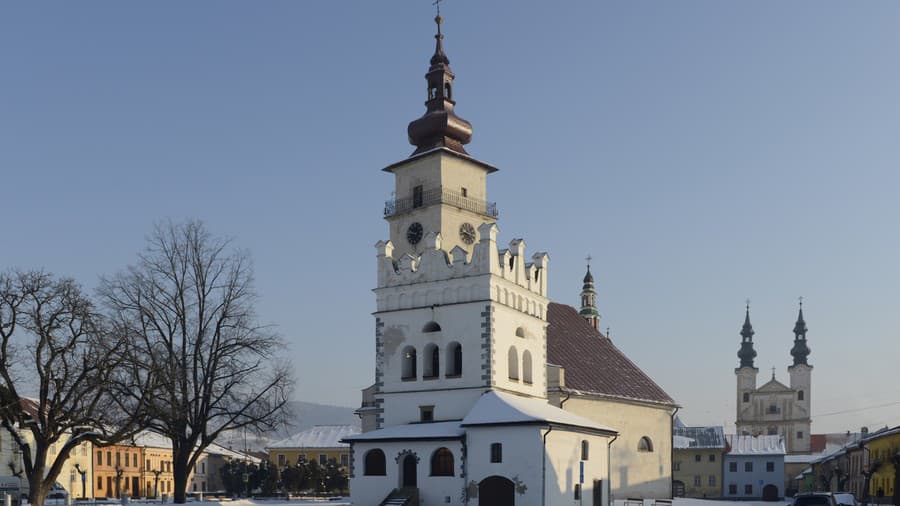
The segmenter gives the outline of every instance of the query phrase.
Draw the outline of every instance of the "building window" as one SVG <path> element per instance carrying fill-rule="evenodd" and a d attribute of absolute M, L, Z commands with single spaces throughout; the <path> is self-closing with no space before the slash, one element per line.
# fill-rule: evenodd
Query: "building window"
<path fill-rule="evenodd" d="M 508 355 L 508 378 L 511 380 L 518 381 L 519 377 L 518 362 L 518 356 L 516 348 L 513 346 L 509 348 Z"/>
<path fill-rule="evenodd" d="M 750 398 L 750 394 L 748 392 L 744 392 L 743 395 L 742 400 L 743 398 L 743 402 L 749 402 Z"/>
<path fill-rule="evenodd" d="M 468 195 L 468 193 L 467 188 L 463 187 L 461 189 L 461 193 L 462 197 L 467 197 Z"/>
<path fill-rule="evenodd" d="M 151 463 L 150 459 L 147 459 L 146 462 L 146 471 L 150 471 L 151 469 Z"/>
<path fill-rule="evenodd" d="M 766 462 L 766 471 L 769 472 L 774 472 L 775 470 L 775 463 L 770 461 L 768 462 Z"/>
<path fill-rule="evenodd" d="M 797 400 L 799 401 L 803 401 L 804 399 L 804 392 L 803 390 L 799 390 L 797 393 Z"/>
<path fill-rule="evenodd" d="M 729 489 L 728 487 L 729 495 L 736 495 L 737 493 L 737 488 L 736 484 L 729 484 Z"/>
<path fill-rule="evenodd" d="M 441 327 L 438 323 L 434 321 L 429 321 L 431 322 L 426 323 L 422 331 L 424 333 L 428 333 L 437 332 L 441 331 Z"/>
<path fill-rule="evenodd" d="M 401 380 L 412 380 L 416 378 L 417 374 L 416 368 L 417 362 L 417 356 L 415 347 L 407 346 L 402 354 Z"/>
<path fill-rule="evenodd" d="M 801 431 L 797 431 L 796 436 L 797 439 L 803 439 L 803 432 Z"/>
<path fill-rule="evenodd" d="M 307 454 L 305 453 L 302 453 L 298 454 L 298 464 L 301 462 L 306 462 L 307 460 Z"/>
<path fill-rule="evenodd" d="M 132 459 L 133 467 L 138 467 L 138 457 L 137 453 L 136 453 L 131 456 L 133 457 Z"/>
<path fill-rule="evenodd" d="M 447 362 L 448 360 L 446 376 L 449 377 L 456 377 L 461 376 L 462 370 L 462 351 L 461 344 L 452 341 L 447 348 Z"/>
<path fill-rule="evenodd" d="M 454 476 L 454 460 L 452 452 L 443 446 L 434 452 L 431 458 L 431 476 Z"/>
<path fill-rule="evenodd" d="M 675 471 L 679 471 L 681 470 L 680 461 L 676 461 L 673 465 L 673 470 Z"/>
<path fill-rule="evenodd" d="M 744 488 L 744 494 L 747 495 L 752 495 L 753 493 L 753 488 L 752 484 L 746 484 Z"/>
<path fill-rule="evenodd" d="M 695 454 L 695 462 L 701 462 L 702 456 L 699 454 Z"/>
<path fill-rule="evenodd" d="M 102 477 L 98 477 L 97 480 L 97 489 L 99 490 L 103 490 L 103 479 Z"/>
<path fill-rule="evenodd" d="M 752 472 L 753 470 L 753 462 L 751 461 L 747 461 L 749 462 L 745 462 L 745 467 L 744 465 L 745 472 Z"/>
<path fill-rule="evenodd" d="M 415 208 L 422 207 L 423 203 L 423 185 L 418 185 L 413 188 L 413 207 Z"/>
<path fill-rule="evenodd" d="M 363 474 L 367 476 L 386 476 L 386 460 L 384 452 L 379 449 L 374 449 L 367 452 L 364 457 L 364 470 Z"/>
<path fill-rule="evenodd" d="M 111 452 L 107 450 L 106 454 L 106 458 L 107 466 L 111 466 L 112 464 Z"/>
<path fill-rule="evenodd" d="M 737 462 L 730 462 L 729 465 L 729 472 L 737 472 Z"/>
<path fill-rule="evenodd" d="M 650 438 L 645 436 L 640 439 L 638 447 L 638 452 L 653 452 L 653 446 L 652 442 Z"/>
<path fill-rule="evenodd" d="M 527 336 L 526 335 L 524 327 L 518 327 L 515 332 L 515 334 L 517 337 L 524 338 Z"/>
<path fill-rule="evenodd" d="M 708 485 L 711 486 L 716 486 L 716 479 L 715 475 L 709 475 L 708 478 Z"/>
<path fill-rule="evenodd" d="M 286 464 L 286 456 L 283 454 L 278 454 L 277 457 L 277 461 L 278 467 L 284 467 Z"/>
<path fill-rule="evenodd" d="M 327 454 L 319 454 L 319 464 L 323 466 L 326 465 L 327 465 L 328 461 Z"/>
<path fill-rule="evenodd" d="M 696 487 L 700 487 L 702 485 L 701 476 L 699 475 L 695 475 L 694 478 L 694 484 Z"/>
<path fill-rule="evenodd" d="M 586 440 L 582 440 L 581 443 L 581 460 L 585 461 L 589 460 L 589 442 Z"/>
<path fill-rule="evenodd" d="M 490 463 L 502 463 L 502 443 L 492 443 L 490 447 Z"/>
<path fill-rule="evenodd" d="M 420 422 L 430 422 L 434 421 L 434 406 L 420 406 Z"/>
<path fill-rule="evenodd" d="M 424 355 L 423 359 L 424 363 L 423 372 L 423 379 L 428 379 L 437 378 L 439 375 L 439 370 L 440 354 L 438 346 L 432 343 L 430 343 L 424 347 Z"/>
<path fill-rule="evenodd" d="M 522 379 L 525 384 L 532 384 L 532 359 L 530 351 L 527 350 L 523 352 L 522 363 Z"/>
<path fill-rule="evenodd" d="M 769 435 L 778 435 L 778 430 L 776 426 L 769 426 L 767 429 L 768 436 Z"/>
<path fill-rule="evenodd" d="M 710 462 L 714 462 L 716 461 L 716 457 L 715 454 L 710 454 L 708 457 L 708 461 Z"/>
<path fill-rule="evenodd" d="M 340 465 L 345 468 L 349 466 L 349 454 L 344 453 L 340 455 Z"/>
<path fill-rule="evenodd" d="M 581 484 L 575 484 L 574 487 L 574 499 L 579 500 L 580 500 L 582 496 L 581 491 Z"/>
<path fill-rule="evenodd" d="M 99 466 L 103 466 L 102 451 L 98 451 L 96 453 L 98 454 L 96 455 L 97 461 L 97 465 Z"/>
<path fill-rule="evenodd" d="M 766 411 L 766 414 L 778 414 L 780 411 L 776 405 L 774 404 L 770 404 L 772 405 L 769 405 Z"/>
<path fill-rule="evenodd" d="M 206 464 L 205 462 L 201 462 L 201 474 L 205 474 L 206 472 Z"/>

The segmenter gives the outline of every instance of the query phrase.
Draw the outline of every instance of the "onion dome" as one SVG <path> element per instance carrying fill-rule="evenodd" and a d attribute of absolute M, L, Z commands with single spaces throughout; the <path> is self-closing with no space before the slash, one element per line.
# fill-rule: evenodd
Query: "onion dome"
<path fill-rule="evenodd" d="M 737 354 L 740 360 L 740 367 L 754 367 L 754 360 L 757 354 L 753 347 L 752 336 L 753 338 L 754 333 L 749 316 L 749 303 L 746 308 L 745 322 L 744 323 L 740 335 L 743 337 L 741 347 Z"/>
<path fill-rule="evenodd" d="M 469 122 L 457 116 L 454 111 L 455 103 L 452 92 L 454 76 L 449 66 L 449 60 L 445 54 L 442 42 L 443 38 L 441 31 L 442 18 L 439 14 L 435 19 L 437 25 L 436 44 L 435 52 L 430 61 L 430 68 L 425 76 L 428 87 L 425 115 L 409 123 L 408 130 L 409 143 L 417 147 L 412 156 L 437 148 L 447 148 L 462 154 L 467 154 L 463 146 L 472 140 L 472 127 Z"/>
<path fill-rule="evenodd" d="M 803 315 L 801 300 L 798 317 L 793 330 L 795 335 L 794 344 L 790 352 L 793 358 L 793 365 L 808 365 L 808 357 L 811 351 L 807 344 L 806 334 L 808 330 Z"/>

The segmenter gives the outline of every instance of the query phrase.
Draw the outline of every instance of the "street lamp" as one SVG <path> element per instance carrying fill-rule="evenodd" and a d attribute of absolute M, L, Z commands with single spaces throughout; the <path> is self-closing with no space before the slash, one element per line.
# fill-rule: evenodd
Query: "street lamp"
<path fill-rule="evenodd" d="M 79 463 L 75 463 L 74 467 L 76 471 L 80 474 L 82 486 L 82 498 L 86 498 L 86 478 L 87 470 L 82 470 Z"/>
<path fill-rule="evenodd" d="M 124 473 L 124 471 L 117 463 L 115 467 L 116 481 L 116 496 L 121 499 L 121 489 L 120 487 L 121 479 Z"/>
<path fill-rule="evenodd" d="M 159 496 L 158 487 L 159 477 L 163 470 L 159 469 L 154 469 L 150 471 L 154 474 L 154 495 L 157 499 Z"/>

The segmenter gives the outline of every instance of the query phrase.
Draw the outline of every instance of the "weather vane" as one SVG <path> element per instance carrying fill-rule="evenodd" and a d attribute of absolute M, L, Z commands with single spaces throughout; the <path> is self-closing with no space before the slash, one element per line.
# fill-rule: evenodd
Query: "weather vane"
<path fill-rule="evenodd" d="M 589 267 L 592 259 L 592 257 L 589 253 L 585 259 Z"/>
<path fill-rule="evenodd" d="M 440 15 L 440 3 L 444 0 L 435 0 L 432 5 L 436 6 L 437 14 L 439 17 Z"/>

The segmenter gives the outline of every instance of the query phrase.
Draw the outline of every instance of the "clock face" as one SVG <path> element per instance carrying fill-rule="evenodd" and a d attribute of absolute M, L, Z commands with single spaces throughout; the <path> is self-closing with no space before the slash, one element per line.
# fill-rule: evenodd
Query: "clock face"
<path fill-rule="evenodd" d="M 413 222 L 408 228 L 406 236 L 409 243 L 413 245 L 418 244 L 421 240 L 423 236 L 423 228 L 421 224 L 417 222 Z"/>
<path fill-rule="evenodd" d="M 474 227 L 469 223 L 463 223 L 460 227 L 459 232 L 460 238 L 465 244 L 470 245 L 475 241 L 476 236 Z"/>

